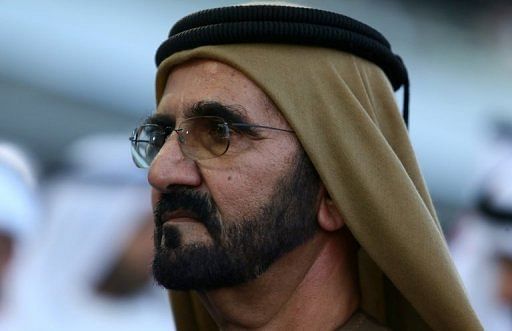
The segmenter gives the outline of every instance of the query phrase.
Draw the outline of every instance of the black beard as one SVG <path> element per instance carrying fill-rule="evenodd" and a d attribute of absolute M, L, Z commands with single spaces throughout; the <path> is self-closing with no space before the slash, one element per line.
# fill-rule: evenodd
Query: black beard
<path fill-rule="evenodd" d="M 263 273 L 281 256 L 309 240 L 315 235 L 319 228 L 316 220 L 317 200 L 320 184 L 316 171 L 304 151 L 300 151 L 296 157 L 289 173 L 279 181 L 273 194 L 260 209 L 258 214 L 237 221 L 231 220 L 221 222 L 215 203 L 206 195 L 183 186 L 175 186 L 162 196 L 155 211 L 155 255 L 153 263 L 153 274 L 158 283 L 168 289 L 181 290 L 207 290 L 238 285 L 254 279 Z M 207 229 L 213 240 L 213 244 L 198 244 L 181 245 L 181 236 L 179 230 L 173 226 L 162 227 L 162 215 L 179 209 L 194 213 Z M 161 246 L 162 232 L 165 232 L 165 244 Z"/>

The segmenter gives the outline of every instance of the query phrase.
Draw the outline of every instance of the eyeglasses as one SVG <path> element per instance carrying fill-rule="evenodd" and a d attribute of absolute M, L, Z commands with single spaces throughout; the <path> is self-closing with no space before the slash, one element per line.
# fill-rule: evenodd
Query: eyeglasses
<path fill-rule="evenodd" d="M 144 124 L 135 129 L 129 139 L 131 142 L 131 152 L 133 160 L 137 167 L 142 168 L 149 168 L 153 160 L 165 143 L 167 139 L 173 132 L 177 132 L 177 139 L 182 152 L 185 156 L 193 160 L 204 160 L 218 157 L 226 153 L 231 143 L 231 136 L 233 132 L 241 132 L 245 129 L 257 128 L 258 129 L 267 129 L 293 133 L 293 131 L 289 130 L 260 125 L 256 125 L 241 123 L 228 123 L 222 117 L 214 116 L 200 116 L 189 118 L 181 122 L 179 128 L 169 127 L 165 127 L 155 124 Z"/>

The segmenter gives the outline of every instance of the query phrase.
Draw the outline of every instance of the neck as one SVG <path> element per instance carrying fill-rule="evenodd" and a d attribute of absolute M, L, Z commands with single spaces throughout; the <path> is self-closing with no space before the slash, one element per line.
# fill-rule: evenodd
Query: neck
<path fill-rule="evenodd" d="M 223 330 L 259 330 L 310 329 L 332 330 L 344 324 L 358 307 L 359 303 L 358 281 L 356 272 L 357 268 L 354 250 L 349 241 L 347 231 L 333 233 L 320 232 L 315 238 L 279 259 L 259 278 L 246 284 L 200 293 L 201 298 L 214 319 Z"/>

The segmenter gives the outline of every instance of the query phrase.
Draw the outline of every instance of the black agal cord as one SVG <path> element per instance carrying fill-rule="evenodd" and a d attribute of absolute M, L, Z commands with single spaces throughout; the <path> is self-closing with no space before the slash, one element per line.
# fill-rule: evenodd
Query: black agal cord
<path fill-rule="evenodd" d="M 271 43 L 305 45 L 324 47 L 340 50 L 363 58 L 376 64 L 385 72 L 395 91 L 404 86 L 403 119 L 408 126 L 409 108 L 409 81 L 407 71 L 400 57 L 392 52 L 390 44 L 382 34 L 365 24 L 340 14 L 316 9 L 297 7 L 269 5 L 249 5 L 217 8 L 200 11 L 184 17 L 173 26 L 166 41 L 161 44 L 157 51 L 155 59 L 157 66 L 166 58 L 177 52 L 207 45 L 251 43 Z"/>

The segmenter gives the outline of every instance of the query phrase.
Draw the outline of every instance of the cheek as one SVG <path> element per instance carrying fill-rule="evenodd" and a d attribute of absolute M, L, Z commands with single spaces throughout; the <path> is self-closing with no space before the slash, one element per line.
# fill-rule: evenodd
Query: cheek
<path fill-rule="evenodd" d="M 242 217 L 256 215 L 259 211 L 272 197 L 281 179 L 291 171 L 291 164 L 295 159 L 299 145 L 293 140 L 277 135 L 274 139 L 262 140 L 245 152 L 228 157 L 223 157 L 209 160 L 210 162 L 199 165 L 205 187 L 213 198 L 222 216 L 228 219 L 238 219 Z"/>
<path fill-rule="evenodd" d="M 212 174 L 205 173 L 205 182 L 222 216 L 229 218 L 239 218 L 256 213 L 272 194 L 279 176 L 276 170 L 269 167 L 254 167 L 240 167 L 228 169 Z"/>

